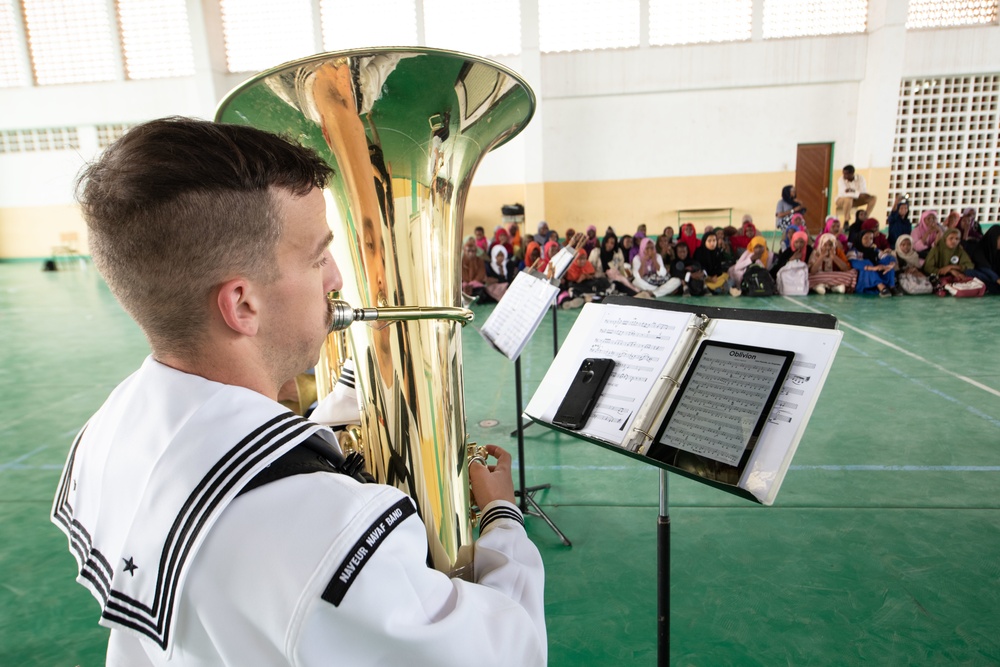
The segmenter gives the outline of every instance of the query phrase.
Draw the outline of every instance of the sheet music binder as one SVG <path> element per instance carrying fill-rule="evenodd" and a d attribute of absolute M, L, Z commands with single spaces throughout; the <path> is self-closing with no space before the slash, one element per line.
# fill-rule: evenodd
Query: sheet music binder
<path fill-rule="evenodd" d="M 600 304 L 587 304 L 524 413 L 535 421 L 650 464 L 667 469 L 766 505 L 772 504 L 820 394 L 842 336 L 832 316 L 801 313 L 726 308 L 615 297 Z M 743 476 L 738 480 L 712 479 L 710 473 L 678 469 L 646 455 L 678 392 L 696 350 L 702 340 L 794 351 L 795 359 Z M 567 431 L 551 424 L 552 402 L 558 403 L 565 391 L 566 377 L 578 367 L 582 356 L 606 356 L 614 359 L 627 375 L 633 349 L 650 347 L 643 344 L 646 329 L 662 343 L 663 364 L 645 383 L 633 382 L 627 386 L 636 391 L 637 410 L 626 418 L 628 396 L 615 394 L 623 385 L 611 383 L 605 390 L 606 403 L 600 403 L 590 421 L 579 431 Z M 624 420 L 621 430 L 613 430 L 614 419 Z M 662 335 L 666 327 L 674 327 L 672 335 Z M 655 358 L 655 354 L 641 357 L 642 362 Z M 626 330 L 635 322 L 635 331 Z"/>

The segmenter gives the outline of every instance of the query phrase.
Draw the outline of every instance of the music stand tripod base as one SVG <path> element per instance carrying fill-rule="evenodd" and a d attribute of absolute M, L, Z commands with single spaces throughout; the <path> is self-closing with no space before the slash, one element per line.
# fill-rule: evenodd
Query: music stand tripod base
<path fill-rule="evenodd" d="M 517 430 L 511 434 L 512 436 L 516 433 L 518 441 L 519 481 L 519 488 L 515 490 L 515 496 L 520 499 L 519 506 L 523 515 L 541 517 L 559 537 L 565 546 L 572 546 L 571 542 L 557 526 L 534 499 L 534 493 L 551 488 L 551 484 L 545 484 L 527 487 L 525 481 L 525 465 L 523 432 L 524 426 L 521 420 L 522 410 L 522 386 L 520 358 L 515 359 L 516 406 Z"/>

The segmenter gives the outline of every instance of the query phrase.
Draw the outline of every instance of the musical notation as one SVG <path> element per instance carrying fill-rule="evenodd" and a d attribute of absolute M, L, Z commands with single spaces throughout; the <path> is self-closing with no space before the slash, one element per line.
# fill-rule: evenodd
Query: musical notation
<path fill-rule="evenodd" d="M 515 278 L 487 321 L 480 331 L 495 347 L 511 360 L 517 358 L 545 315 L 558 292 L 558 288 L 547 281 L 535 277 L 523 270 Z"/>
<path fill-rule="evenodd" d="M 751 438 L 784 363 L 784 357 L 760 352 L 738 357 L 727 347 L 705 346 L 698 364 L 690 372 L 690 377 L 665 430 L 660 440 L 662 444 L 709 458 L 733 466 L 738 465 Z"/>

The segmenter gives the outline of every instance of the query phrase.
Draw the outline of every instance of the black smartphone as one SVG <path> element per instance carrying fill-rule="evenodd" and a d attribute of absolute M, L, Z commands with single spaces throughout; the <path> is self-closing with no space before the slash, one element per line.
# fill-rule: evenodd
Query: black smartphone
<path fill-rule="evenodd" d="M 559 407 L 553 420 L 553 424 L 572 430 L 579 430 L 585 425 L 615 366 L 614 360 L 599 358 L 587 358 L 582 363 L 567 393 Z"/>

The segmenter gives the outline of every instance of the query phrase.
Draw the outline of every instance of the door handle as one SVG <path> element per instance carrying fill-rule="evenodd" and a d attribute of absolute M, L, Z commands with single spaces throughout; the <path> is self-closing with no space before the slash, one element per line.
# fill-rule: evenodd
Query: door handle
<path fill-rule="evenodd" d="M 822 193 L 824 197 L 828 197 L 829 192 L 829 188 L 828 187 L 824 187 L 824 188 L 822 191 Z"/>

